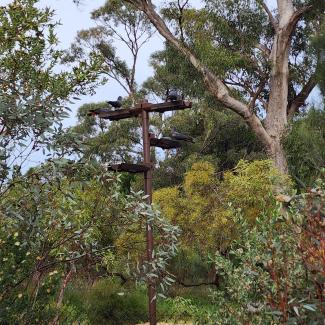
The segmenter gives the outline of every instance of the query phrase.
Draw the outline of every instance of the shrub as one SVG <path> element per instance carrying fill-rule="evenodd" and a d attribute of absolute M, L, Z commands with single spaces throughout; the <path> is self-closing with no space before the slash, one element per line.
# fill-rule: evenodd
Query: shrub
<path fill-rule="evenodd" d="M 285 193 L 290 192 L 292 183 L 289 177 L 280 173 L 273 165 L 270 160 L 258 160 L 251 162 L 241 160 L 234 170 L 226 172 L 224 176 L 224 181 L 220 181 L 217 177 L 213 165 L 208 162 L 196 162 L 186 174 L 183 187 L 173 187 L 161 189 L 154 192 L 153 199 L 155 203 L 159 205 L 164 215 L 175 224 L 179 225 L 182 230 L 181 242 L 183 246 L 195 248 L 200 247 L 201 251 L 220 249 L 225 250 L 229 244 L 238 234 L 236 227 L 232 219 L 233 209 L 240 209 L 244 217 L 252 224 L 261 213 L 267 213 L 276 207 L 275 194 L 281 191 Z"/>
<path fill-rule="evenodd" d="M 90 324 L 97 325 L 107 324 L 108 325 L 121 325 L 141 323 L 147 321 L 147 299 L 145 287 L 132 287 L 130 286 L 124 287 L 115 279 L 98 280 L 93 286 L 76 286 L 70 289 L 65 301 L 65 305 L 73 305 L 87 315 L 82 317 L 88 320 Z"/>
<path fill-rule="evenodd" d="M 280 207 L 276 207 L 271 213 L 262 215 L 257 218 L 254 227 L 249 226 L 245 218 L 239 214 L 235 218 L 241 236 L 231 244 L 227 255 L 217 254 L 215 260 L 217 272 L 223 279 L 221 287 L 214 291 L 214 300 L 216 308 L 214 319 L 223 324 L 277 324 L 281 323 L 300 324 L 320 324 L 324 318 L 324 284 L 325 280 L 324 273 L 325 268 L 324 231 L 325 202 L 324 183 L 303 195 L 296 197 L 292 200 L 292 209 L 286 213 Z"/>

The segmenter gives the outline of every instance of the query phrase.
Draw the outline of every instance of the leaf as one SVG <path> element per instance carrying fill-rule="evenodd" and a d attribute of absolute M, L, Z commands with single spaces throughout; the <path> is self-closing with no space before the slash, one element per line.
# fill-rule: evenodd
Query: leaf
<path fill-rule="evenodd" d="M 316 306 L 315 305 L 305 304 L 304 303 L 303 308 L 304 308 L 311 311 L 316 311 Z"/>
<path fill-rule="evenodd" d="M 297 315 L 298 316 L 300 316 L 299 311 L 297 306 L 294 306 L 293 308 L 295 312 Z"/>
<path fill-rule="evenodd" d="M 291 299 L 288 303 L 289 304 L 290 304 L 296 300 L 296 298 Z"/>

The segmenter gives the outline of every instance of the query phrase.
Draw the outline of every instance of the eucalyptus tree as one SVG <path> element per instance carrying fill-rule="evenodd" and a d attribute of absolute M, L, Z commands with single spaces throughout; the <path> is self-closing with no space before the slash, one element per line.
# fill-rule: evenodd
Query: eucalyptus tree
<path fill-rule="evenodd" d="M 77 115 L 77 124 L 66 131 L 58 140 L 61 144 L 66 143 L 66 153 L 76 153 L 81 155 L 85 159 L 94 159 L 102 163 L 123 162 L 130 162 L 139 160 L 142 155 L 139 127 L 139 123 L 137 119 L 128 119 L 120 121 L 117 123 L 110 123 L 105 120 L 96 118 L 87 115 L 90 109 L 96 109 L 104 107 L 108 104 L 104 102 L 85 104 L 79 107 Z M 81 146 L 75 146 L 73 141 L 69 141 L 69 138 L 73 138 L 78 139 L 78 142 L 84 144 Z"/>
<path fill-rule="evenodd" d="M 316 0 L 306 1 L 278 0 L 276 8 L 272 11 L 263 0 L 247 1 L 206 0 L 201 2 L 199 8 L 191 7 L 188 0 L 182 1 L 171 1 L 166 6 L 162 5 L 160 14 L 158 4 L 154 4 L 149 0 L 126 0 L 125 3 L 131 4 L 144 13 L 162 36 L 190 63 L 200 75 L 211 94 L 226 107 L 241 116 L 263 145 L 276 166 L 283 172 L 287 172 L 287 162 L 281 141 L 286 132 L 287 125 L 305 104 L 308 97 L 316 84 L 315 77 L 317 57 L 310 45 L 313 36 L 319 32 L 321 22 L 324 18 L 324 2 Z"/>
<path fill-rule="evenodd" d="M 97 25 L 89 29 L 79 31 L 75 41 L 72 45 L 67 60 L 82 60 L 92 54 L 100 58 L 102 63 L 100 71 L 102 75 L 107 77 L 116 81 L 134 102 L 137 91 L 136 72 L 140 51 L 153 34 L 153 29 L 145 14 L 136 10 L 133 6 L 120 0 L 109 0 L 101 7 L 92 12 L 91 17 Z M 122 49 L 126 49 L 125 53 L 122 57 L 118 54 L 115 45 Z"/>
<path fill-rule="evenodd" d="M 75 40 L 65 58 L 65 62 L 77 62 L 82 59 L 88 61 L 88 57 L 96 57 L 100 62 L 99 74 L 103 77 L 103 82 L 110 80 L 115 80 L 127 94 L 127 98 L 123 101 L 123 105 L 134 104 L 138 98 L 143 98 L 143 94 L 139 92 L 136 77 L 141 50 L 153 34 L 153 29 L 145 14 L 138 11 L 132 6 L 119 0 L 105 1 L 104 5 L 91 13 L 92 20 L 96 23 L 96 27 L 79 31 Z M 120 161 L 127 162 L 140 160 L 141 155 L 141 147 L 139 123 L 137 119 L 133 119 L 116 124 L 105 121 L 87 117 L 87 111 L 91 108 L 107 107 L 107 103 L 92 103 L 80 107 L 78 113 L 78 125 L 70 129 L 70 133 L 78 134 L 87 144 L 83 152 L 84 157 L 91 157 L 104 162 Z M 123 54 L 118 53 L 116 45 Z"/>
<path fill-rule="evenodd" d="M 219 172 L 234 168 L 240 159 L 251 160 L 266 157 L 262 146 L 254 134 L 240 117 L 233 112 L 227 109 L 221 104 L 208 92 L 198 72 L 171 46 L 167 43 L 164 49 L 153 53 L 150 62 L 154 73 L 142 85 L 144 92 L 154 96 L 163 97 L 172 86 L 176 87 L 185 97 L 193 102 L 192 110 L 177 111 L 171 116 L 165 116 L 163 122 L 162 133 L 167 136 L 173 126 L 182 133 L 191 135 L 195 140 L 194 144 L 184 146 L 174 154 L 167 153 L 165 159 L 159 163 L 159 168 L 155 172 L 154 182 L 157 187 L 179 184 L 183 178 L 185 173 L 195 161 L 204 159 L 213 163 Z"/>
<path fill-rule="evenodd" d="M 316 49 L 319 56 L 318 69 L 318 79 L 320 88 L 322 92 L 323 96 L 325 96 L 325 23 L 324 21 L 321 31 L 319 35 L 315 40 L 314 43 Z"/>
<path fill-rule="evenodd" d="M 174 254 L 178 230 L 160 217 L 159 212 L 146 204 L 142 192 L 123 194 L 118 179 L 98 164 L 88 161 L 76 163 L 61 157 L 67 154 L 66 147 L 71 142 L 78 145 L 73 137 L 63 139 L 62 119 L 67 116 L 69 98 L 73 95 L 84 94 L 92 90 L 96 83 L 99 62 L 95 55 L 74 64 L 71 71 L 60 72 L 62 53 L 56 49 L 57 39 L 55 35 L 56 24 L 52 20 L 53 12 L 49 9 L 39 9 L 36 0 L 15 0 L 0 9 L 0 170 L 0 258 L 2 262 L 0 273 L 0 324 L 29 324 L 33 323 L 52 324 L 65 323 L 64 316 L 63 297 L 66 286 L 71 279 L 89 270 L 96 272 L 95 264 L 113 272 L 105 261 L 117 251 L 114 242 L 121 234 L 129 232 L 131 227 L 143 228 L 147 219 L 154 220 L 161 239 L 156 251 L 154 263 L 156 274 L 149 273 L 147 262 L 133 264 L 129 270 L 139 279 L 143 280 L 150 276 L 161 277 L 163 281 L 166 262 Z M 51 159 L 23 174 L 20 170 L 22 162 L 33 152 L 45 147 L 54 151 L 55 159 Z M 124 272 L 127 267 L 127 257 L 119 255 Z M 66 323 L 73 323 L 75 319 L 67 319 Z"/>
<path fill-rule="evenodd" d="M 60 65 L 60 61 L 63 53 L 56 48 L 58 40 L 55 34 L 56 23 L 52 21 L 53 13 L 49 8 L 38 9 L 36 0 L 14 0 L 7 5 L 0 7 L 0 181 L 3 186 L 15 165 L 17 171 L 33 151 L 39 150 L 43 146 L 51 147 L 51 139 L 54 133 L 60 132 L 63 119 L 68 116 L 69 109 L 65 106 L 71 96 L 85 93 L 91 89 L 90 84 L 96 80 L 96 60 L 82 61 L 75 65 L 71 71 L 57 72 Z"/>
<path fill-rule="evenodd" d="M 132 192 L 127 195 L 122 194 L 119 177 L 109 172 L 102 166 L 91 163 L 78 163 L 62 160 L 47 162 L 29 171 L 27 175 L 17 175 L 15 181 L 5 194 L 0 197 L 0 256 L 2 263 L 0 271 L 0 323 L 8 324 L 32 324 L 36 318 L 40 324 L 71 324 L 78 319 L 70 319 L 69 306 L 64 307 L 63 296 L 68 283 L 77 278 L 87 277 L 93 279 L 98 277 L 120 275 L 131 280 L 145 281 L 149 277 L 161 278 L 162 287 L 169 283 L 165 275 L 166 264 L 176 251 L 176 240 L 180 230 L 161 217 L 158 210 L 146 204 L 142 192 Z M 157 233 L 154 266 L 154 274 L 148 272 L 148 266 L 143 257 L 145 239 L 144 230 L 147 218 L 154 221 Z M 130 237 L 137 232 L 139 241 L 130 243 Z M 124 247 L 128 247 L 127 254 L 122 253 Z"/>

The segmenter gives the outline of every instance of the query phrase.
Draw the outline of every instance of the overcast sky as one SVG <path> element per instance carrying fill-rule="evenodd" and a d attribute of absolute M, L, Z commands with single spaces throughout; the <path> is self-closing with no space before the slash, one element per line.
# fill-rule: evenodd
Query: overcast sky
<path fill-rule="evenodd" d="M 47 6 L 55 10 L 55 19 L 59 21 L 62 25 L 58 27 L 57 32 L 61 47 L 67 49 L 73 41 L 78 31 L 82 29 L 86 29 L 96 24 L 90 19 L 90 13 L 105 3 L 105 0 L 82 0 L 80 5 L 76 6 L 72 0 L 40 0 L 40 6 L 45 7 Z M 72 106 L 72 115 L 70 119 L 66 121 L 66 125 L 72 125 L 75 121 L 74 117 L 79 106 L 84 103 L 94 102 L 108 100 L 114 100 L 120 95 L 127 95 L 115 81 L 109 81 L 107 84 L 96 89 L 96 94 L 92 96 L 85 96 L 75 105 Z M 141 49 L 137 69 L 136 79 L 138 83 L 142 83 L 145 80 L 152 74 L 152 70 L 148 63 L 151 52 L 161 49 L 163 44 L 163 39 L 157 32 L 151 41 Z M 115 44 L 119 56 L 124 59 L 128 60 L 130 57 L 125 47 L 121 45 Z"/>

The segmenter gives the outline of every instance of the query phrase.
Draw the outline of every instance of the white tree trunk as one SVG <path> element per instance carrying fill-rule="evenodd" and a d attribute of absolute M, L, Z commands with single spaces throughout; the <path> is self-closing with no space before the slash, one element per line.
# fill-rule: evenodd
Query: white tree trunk
<path fill-rule="evenodd" d="M 193 52 L 174 36 L 165 23 L 163 19 L 157 12 L 151 0 L 126 0 L 145 13 L 153 25 L 157 28 L 158 32 L 188 59 L 197 70 L 203 75 L 204 81 L 207 87 L 217 100 L 242 117 L 264 146 L 269 156 L 273 160 L 276 167 L 283 172 L 287 173 L 287 163 L 284 150 L 281 144 L 281 140 L 284 135 L 286 128 L 288 116 L 292 116 L 295 110 L 297 110 L 308 96 L 314 85 L 313 81 L 308 82 L 297 99 L 288 110 L 288 86 L 289 72 L 288 61 L 291 35 L 299 19 L 303 13 L 312 6 L 307 6 L 295 11 L 292 0 L 277 0 L 278 10 L 278 18 L 273 17 L 272 12 L 268 9 L 266 4 L 262 0 L 262 5 L 268 15 L 275 32 L 274 41 L 270 57 L 270 61 L 272 65 L 270 85 L 270 94 L 267 106 L 266 118 L 263 125 L 259 119 L 250 109 L 247 104 L 231 96 L 231 95 L 221 79 L 200 62 Z"/>
<path fill-rule="evenodd" d="M 283 172 L 287 173 L 287 162 L 281 142 L 284 135 L 287 123 L 288 92 L 289 70 L 289 57 L 290 37 L 292 32 L 290 23 L 294 14 L 294 10 L 292 0 L 277 0 L 279 16 L 278 23 L 275 27 L 275 34 L 270 59 L 272 65 L 270 85 L 270 93 L 267 113 L 264 124 L 266 131 L 272 139 L 272 144 L 266 149 L 274 162 L 276 167 Z"/>

